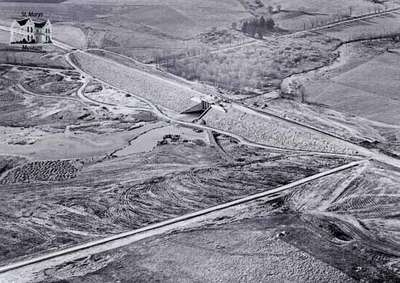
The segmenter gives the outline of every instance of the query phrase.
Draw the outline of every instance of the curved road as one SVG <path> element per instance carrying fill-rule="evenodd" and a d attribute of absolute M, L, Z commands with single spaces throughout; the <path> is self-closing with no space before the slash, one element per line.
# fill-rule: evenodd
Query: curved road
<path fill-rule="evenodd" d="M 130 94 L 139 100 L 148 104 L 156 115 L 163 119 L 189 127 L 207 130 L 211 130 L 224 135 L 230 136 L 238 140 L 243 144 L 250 146 L 281 151 L 288 151 L 301 152 L 313 154 L 340 156 L 345 157 L 352 156 L 345 154 L 336 154 L 324 152 L 301 150 L 292 149 L 269 146 L 249 141 L 245 138 L 238 135 L 221 130 L 206 126 L 183 121 L 170 117 L 161 111 L 156 105 L 144 98 L 131 93 Z M 391 157 L 383 154 L 377 151 L 373 151 L 355 144 L 345 141 L 354 147 L 364 156 L 400 168 L 400 160 Z M 73 63 L 69 56 L 72 52 L 81 52 L 107 61 L 111 61 L 75 48 L 69 45 L 56 40 L 53 40 L 54 45 L 69 52 L 65 56 L 69 63 L 86 78 L 91 78 L 91 76 L 86 73 Z M 394 12 L 395 11 L 400 10 L 400 7 L 376 14 L 375 14 L 348 20 L 319 28 L 326 28 L 329 26 L 335 26 L 341 24 L 379 16 Z M 271 115 L 271 113 L 260 113 L 258 110 L 258 115 L 274 116 L 273 117 L 284 120 L 289 123 L 305 128 L 315 130 L 315 129 L 307 125 L 292 121 L 277 115 Z M 156 76 L 156 75 L 147 73 L 141 70 L 137 70 L 155 78 L 163 80 L 167 83 L 178 85 L 181 87 L 188 88 L 188 86 L 184 86 L 170 80 Z M 90 99 L 84 96 L 84 91 L 82 87 L 78 92 L 79 96 L 86 101 L 90 101 Z M 319 134 L 323 134 L 329 138 L 333 138 L 331 133 L 329 133 L 319 130 L 317 130 Z M 97 80 L 109 86 L 126 93 L 125 91 L 113 86 L 106 82 L 99 79 Z M 249 111 L 255 112 L 254 110 L 237 103 L 241 107 L 245 108 Z M 0 28 L 9 32 L 9 27 L 0 26 Z M 200 95 L 205 95 L 196 91 L 194 91 Z M 103 102 L 96 102 L 100 104 Z M 91 102 L 95 102 L 92 99 Z"/>
<path fill-rule="evenodd" d="M 229 136 L 239 141 L 243 144 L 248 146 L 280 151 L 285 151 L 300 152 L 312 154 L 337 156 L 340 157 L 362 157 L 362 156 L 400 168 L 400 160 L 383 154 L 378 151 L 373 151 L 335 136 L 330 133 L 314 128 L 308 125 L 304 124 L 281 117 L 272 113 L 268 113 L 250 108 L 241 104 L 232 102 L 234 107 L 241 108 L 244 112 L 248 112 L 254 115 L 267 116 L 285 121 L 297 127 L 301 127 L 310 130 L 314 131 L 325 136 L 330 139 L 335 139 L 345 143 L 357 151 L 361 155 L 354 155 L 333 153 L 316 151 L 311 151 L 298 149 L 284 148 L 267 145 L 253 142 L 239 135 L 205 125 L 195 124 L 190 122 L 182 121 L 167 115 L 156 105 L 150 101 L 133 93 L 129 93 L 129 94 L 150 106 L 154 114 L 165 120 L 189 127 L 205 130 L 210 130 L 223 135 Z M 71 66 L 72 66 L 85 77 L 89 79 L 93 77 L 84 71 L 71 60 L 70 55 L 71 53 L 66 54 L 66 59 Z M 100 79 L 96 78 L 99 81 L 124 93 L 128 92 L 112 85 Z M 77 95 L 83 99 L 88 99 L 84 94 L 84 90 L 81 88 Z M 91 56 L 95 56 L 101 60 L 104 58 L 91 54 Z M 74 52 L 83 52 L 85 51 L 78 50 Z M 157 78 L 159 79 L 169 81 L 163 78 Z M 128 106 L 122 106 L 126 108 L 131 108 Z M 156 75 L 152 74 L 150 75 L 154 76 Z M 103 103 L 98 101 L 97 103 Z"/>
<path fill-rule="evenodd" d="M 271 146 L 254 142 L 251 141 L 239 135 L 205 125 L 195 124 L 195 123 L 183 121 L 169 116 L 162 111 L 159 107 L 147 99 L 132 93 L 126 91 L 114 86 L 107 82 L 98 78 L 94 78 L 98 81 L 106 85 L 124 93 L 129 93 L 133 97 L 137 99 L 150 106 L 153 113 L 162 119 L 165 120 L 188 127 L 193 128 L 204 130 L 210 130 L 223 135 L 231 137 L 239 141 L 241 144 L 253 147 L 287 152 L 287 151 L 310 154 L 329 156 L 346 157 L 361 157 L 357 155 L 354 155 L 316 151 L 311 151 L 307 150 L 286 148 Z M 137 108 L 126 106 L 122 106 L 115 104 L 104 103 L 100 101 L 96 101 L 85 96 L 83 88 L 78 91 L 78 96 L 84 100 L 98 103 L 99 105 L 104 104 L 104 106 L 112 106 L 121 107 L 127 109 L 135 109 Z M 71 52 L 66 55 L 66 61 L 78 71 L 87 79 L 94 79 L 91 75 L 82 70 L 79 66 L 76 65 L 70 57 Z M 101 56 L 97 58 L 102 59 Z M 75 51 L 78 52 L 84 52 L 82 51 Z"/>
<path fill-rule="evenodd" d="M 260 199 L 274 197 L 298 186 L 336 173 L 356 167 L 364 163 L 366 161 L 358 161 L 318 174 L 272 190 L 254 195 L 238 200 L 186 215 L 165 221 L 142 228 L 88 243 L 67 249 L 47 254 L 39 257 L 8 265 L 0 268 L 0 282 L 28 282 L 36 272 L 49 268 L 58 264 L 73 260 L 133 243 L 142 239 L 179 229 L 189 225 L 211 217 L 216 213 L 223 210 Z M 178 120 L 169 116 L 164 113 L 154 104 L 144 98 L 131 94 L 131 95 L 150 106 L 153 112 L 163 119 L 190 127 L 206 130 L 211 130 L 237 139 L 245 145 L 284 151 L 293 151 L 327 155 L 344 156 L 348 155 L 333 154 L 322 152 L 310 152 L 302 150 L 294 150 L 278 148 L 259 144 L 250 141 L 240 136 L 206 126 Z M 73 66 L 85 77 L 85 87 L 91 77 L 75 65 L 67 54 L 65 59 Z M 84 86 L 78 90 L 78 97 L 85 100 L 89 99 L 84 95 Z M 62 46 L 63 49 L 73 50 L 70 46 L 54 41 L 55 45 Z M 113 87 L 109 83 L 99 80 L 106 85 Z M 376 158 L 369 151 L 367 156 Z M 397 159 L 397 166 L 400 167 L 400 163 Z M 125 93 L 127 91 L 119 90 Z"/>

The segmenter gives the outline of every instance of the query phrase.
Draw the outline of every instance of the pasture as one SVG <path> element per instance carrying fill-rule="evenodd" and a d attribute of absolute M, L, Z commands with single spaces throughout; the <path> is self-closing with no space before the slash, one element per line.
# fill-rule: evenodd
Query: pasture
<path fill-rule="evenodd" d="M 78 27 L 72 26 L 74 25 L 62 24 L 58 24 L 60 25 L 55 25 L 53 28 L 53 37 L 62 42 L 67 43 L 72 46 L 78 48 L 85 48 L 87 45 L 87 38 L 84 32 Z"/>
<path fill-rule="evenodd" d="M 305 12 L 309 14 L 320 15 L 332 15 L 349 11 L 349 7 L 353 7 L 352 11 L 354 15 L 367 12 L 370 9 L 377 5 L 370 1 L 360 0 L 337 0 L 333 1 L 329 0 L 262 0 L 265 6 L 281 4 L 284 11 L 301 11 Z M 378 5 L 379 6 L 383 7 L 382 5 Z"/>
<path fill-rule="evenodd" d="M 21 17 L 21 11 L 44 12 L 44 18 L 48 18 L 54 23 L 54 38 L 67 42 L 76 47 L 91 47 L 107 49 L 145 61 L 152 61 L 155 56 L 162 56 L 172 54 L 180 54 L 192 49 L 206 47 L 200 41 L 199 35 L 214 28 L 223 29 L 230 29 L 232 24 L 250 16 L 249 12 L 236 0 L 211 1 L 212 0 L 190 1 L 171 0 L 165 1 L 158 0 L 144 1 L 97 1 L 90 1 L 68 1 L 58 4 L 46 4 L 16 3 L 12 5 L 0 3 L 0 22 L 5 25 L 10 25 L 12 20 Z"/>
<path fill-rule="evenodd" d="M 386 53 L 377 57 L 370 61 L 335 77 L 330 80 L 310 83 L 306 85 L 307 100 L 310 102 L 324 104 L 337 110 L 374 120 L 391 124 L 400 124 L 400 112 L 398 111 L 400 105 L 398 89 L 400 89 L 400 66 L 400 55 Z"/>
<path fill-rule="evenodd" d="M 390 8 L 394 6 L 389 3 L 385 4 L 376 4 L 371 1 L 357 0 L 338 0 L 338 1 L 322 0 L 262 0 L 265 7 L 272 6 L 281 5 L 281 12 L 273 15 L 274 18 L 281 28 L 292 30 L 302 30 L 304 26 L 311 27 L 311 23 L 315 23 L 329 20 L 331 21 L 338 18 L 338 16 L 347 17 L 350 15 L 355 16 L 363 15 L 371 12 L 378 8 L 382 10 L 386 7 Z"/>
<path fill-rule="evenodd" d="M 400 11 L 389 14 L 361 21 L 353 22 L 348 24 L 336 26 L 336 27 L 324 30 L 323 33 L 328 36 L 334 37 L 344 41 L 362 37 L 371 36 L 376 36 L 400 31 Z"/>
<path fill-rule="evenodd" d="M 10 49 L 6 49 L 4 50 L 0 50 L 0 64 L 8 64 L 30 66 L 56 68 L 69 69 L 71 68 L 68 64 L 63 57 L 60 57 L 58 52 L 44 53 L 46 52 L 34 52 L 18 50 Z"/>

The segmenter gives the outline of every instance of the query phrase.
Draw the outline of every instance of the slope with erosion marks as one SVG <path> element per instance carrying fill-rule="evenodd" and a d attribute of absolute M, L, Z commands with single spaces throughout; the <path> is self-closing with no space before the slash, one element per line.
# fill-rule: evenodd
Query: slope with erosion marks
<path fill-rule="evenodd" d="M 278 115 L 303 124 L 308 125 L 337 137 L 368 148 L 375 148 L 380 150 L 388 155 L 399 155 L 400 149 L 400 126 L 393 125 L 375 121 L 345 113 L 330 109 L 326 107 L 309 103 L 306 104 L 286 99 L 277 99 L 267 102 L 268 110 Z M 256 100 L 258 106 L 265 102 L 265 99 Z M 245 103 L 253 107 L 252 101 L 245 100 Z"/>
<path fill-rule="evenodd" d="M 316 128 L 355 143 L 361 143 L 365 141 L 371 142 L 378 141 L 384 141 L 384 138 L 380 135 L 378 130 L 374 126 L 373 122 L 359 117 L 357 117 L 317 105 L 300 103 L 292 100 L 284 99 L 276 99 L 276 100 L 267 101 L 269 110 L 274 112 L 281 116 L 307 125 L 311 125 Z M 251 101 L 246 100 L 245 103 L 251 106 Z M 258 105 L 263 102 L 257 102 Z"/>
<path fill-rule="evenodd" d="M 329 164 L 336 164 L 337 160 L 312 159 L 303 156 L 279 157 L 276 161 L 262 161 L 246 164 L 226 164 L 213 168 L 204 168 L 191 170 L 182 174 L 178 174 L 161 178 L 151 179 L 129 188 L 123 195 L 123 202 L 117 209 L 116 213 L 123 214 L 122 219 L 126 218 L 128 222 L 136 222 L 140 225 L 153 223 L 165 219 L 224 203 L 273 188 L 279 187 L 292 181 L 316 174 L 317 163 L 326 162 L 325 166 Z"/>
<path fill-rule="evenodd" d="M 72 61 L 78 65 L 81 69 L 89 74 L 125 91 L 141 96 L 157 105 L 180 113 L 194 105 L 192 98 L 201 96 L 202 95 L 186 86 L 182 86 L 176 83 L 141 71 L 97 56 L 81 52 L 72 54 Z"/>
<path fill-rule="evenodd" d="M 399 210 L 400 196 L 398 189 L 400 182 L 400 175 L 399 171 L 383 165 L 372 163 L 367 163 L 363 167 L 340 173 L 318 180 L 303 186 L 284 199 L 285 207 L 299 215 L 311 234 L 322 237 L 326 243 L 322 244 L 328 252 L 318 255 L 333 264 L 349 272 L 353 272 L 356 277 L 366 277 L 376 280 L 386 278 L 387 282 L 394 282 L 400 278 L 400 227 Z M 345 254 L 350 256 L 356 252 L 361 260 L 345 261 L 336 255 L 329 259 L 330 251 L 341 249 Z M 296 240 L 292 236 L 290 241 L 297 241 L 298 245 L 306 249 L 313 250 L 312 243 Z"/>
<path fill-rule="evenodd" d="M 222 281 L 239 281 L 244 278 L 249 281 L 338 282 L 356 282 L 360 281 L 385 282 L 399 282 L 398 257 L 393 255 L 398 246 L 389 252 L 382 252 L 378 246 L 369 244 L 376 242 L 373 235 L 368 235 L 358 232 L 354 234 L 354 228 L 368 231 L 369 226 L 364 225 L 365 219 L 361 222 L 353 221 L 351 216 L 343 217 L 348 223 L 341 222 L 338 218 L 327 217 L 326 207 L 351 195 L 353 183 L 363 181 L 368 194 L 380 194 L 375 190 L 377 183 L 387 190 L 386 194 L 391 194 L 399 182 L 399 173 L 389 168 L 376 164 L 365 163 L 364 167 L 359 167 L 328 176 L 300 187 L 292 193 L 274 200 L 262 199 L 217 213 L 214 217 L 178 230 L 162 237 L 150 238 L 123 247 L 73 261 L 64 263 L 36 274 L 37 280 L 61 282 L 67 280 L 82 282 L 97 280 L 104 282 L 117 279 L 152 280 L 174 281 L 185 276 L 188 280 L 210 278 L 218 278 Z M 377 211 L 385 210 L 385 206 L 378 205 L 372 207 Z M 390 236 L 377 243 L 383 248 Z M 359 187 L 357 194 L 363 194 L 363 189 Z M 382 225 L 381 231 L 385 230 Z"/>
<path fill-rule="evenodd" d="M 226 106 L 226 113 L 218 109 L 214 108 L 205 115 L 204 119 L 209 126 L 244 136 L 249 140 L 262 144 L 277 147 L 303 151 L 310 151 L 332 153 L 356 154 L 356 150 L 345 143 L 338 140 L 326 138 L 320 134 L 307 129 L 298 127 L 287 122 L 263 115 L 258 115 L 253 112 L 246 112 L 241 108 Z"/>
<path fill-rule="evenodd" d="M 349 161 L 344 159 L 317 157 L 309 155 L 279 156 L 275 153 L 264 152 L 274 158 L 272 160 L 255 158 L 248 162 L 231 164 L 221 161 L 217 151 L 211 147 L 189 143 L 159 146 L 151 152 L 106 160 L 95 163 L 86 163 L 73 180 L 38 182 L 31 178 L 31 183 L 1 185 L 0 209 L 2 233 L 1 252 L 3 262 L 14 260 L 23 255 L 29 256 L 47 251 L 70 246 L 160 221 L 248 195 L 270 189 L 343 164 Z"/>
<path fill-rule="evenodd" d="M 273 217 L 274 211 L 272 205 L 266 204 L 262 209 L 267 217 L 261 221 L 233 221 L 234 216 L 239 218 L 245 214 L 251 216 L 252 212 L 245 208 L 240 209 L 234 208 L 219 214 L 211 221 L 188 227 L 163 236 L 149 238 L 123 247 L 76 260 L 63 263 L 36 273 L 32 278 L 40 282 L 112 282 L 116 281 L 155 282 L 271 282 L 321 282 L 344 283 L 355 282 L 349 276 L 276 237 L 278 229 L 284 227 L 287 222 L 283 217 Z"/>

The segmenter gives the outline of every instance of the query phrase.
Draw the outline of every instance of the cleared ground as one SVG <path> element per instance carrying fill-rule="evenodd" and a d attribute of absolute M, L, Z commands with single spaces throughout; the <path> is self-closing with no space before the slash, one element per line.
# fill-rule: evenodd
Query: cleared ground
<path fill-rule="evenodd" d="M 275 237 L 277 233 L 275 229 L 264 229 L 248 223 L 236 223 L 207 227 L 200 227 L 192 230 L 179 232 L 156 239 L 150 239 L 113 252 L 96 255 L 86 260 L 79 260 L 55 267 L 37 275 L 39 282 L 51 281 L 58 282 L 65 280 L 72 282 L 102 282 L 130 280 L 148 282 L 191 282 L 195 281 L 208 282 L 214 281 L 227 282 L 253 282 L 272 281 L 313 282 L 329 280 L 329 282 L 354 282 L 348 276 L 320 261 L 316 260 L 300 250 Z M 280 222 L 278 218 L 267 222 L 272 226 Z"/>
<path fill-rule="evenodd" d="M 0 142 L 0 153 L 4 155 L 20 155 L 37 160 L 76 158 L 91 158 L 104 155 L 123 146 L 131 139 L 141 134 L 141 122 L 151 122 L 155 120 L 151 114 L 140 111 L 134 111 L 129 114 L 120 114 L 119 111 L 111 112 L 112 108 L 106 109 L 99 106 L 83 103 L 74 95 L 80 79 L 75 72 L 60 70 L 45 70 L 33 68 L 1 66 L 2 74 L 0 92 L 0 131 L 2 138 Z M 17 87 L 20 81 L 26 91 Z"/>
<path fill-rule="evenodd" d="M 175 144 L 160 145 L 150 153 L 135 154 L 100 162 L 91 160 L 42 162 L 30 163 L 10 170 L 3 174 L 1 220 L 2 243 L 1 248 L 2 262 L 7 262 L 23 256 L 28 256 L 74 245 L 120 232 L 133 229 L 233 200 L 282 185 L 346 163 L 346 160 L 311 156 L 279 156 L 273 153 L 264 152 L 262 157 L 253 156 L 252 150 L 239 155 L 248 154 L 247 162 L 231 163 L 222 162 L 218 152 L 205 144 L 194 140 Z M 55 179 L 42 179 L 50 166 L 58 174 L 51 174 Z M 276 156 L 270 162 L 266 156 Z M 74 165 L 70 167 L 64 166 L 67 162 Z M 72 169 L 66 173 L 67 168 Z"/>
<path fill-rule="evenodd" d="M 397 282 L 400 277 L 399 268 L 399 234 L 397 214 L 399 172 L 378 164 L 365 163 L 365 165 L 355 169 L 328 176 L 312 183 L 302 186 L 282 198 L 267 202 L 262 200 L 243 206 L 236 207 L 217 214 L 215 219 L 211 219 L 161 237 L 148 239 L 125 247 L 66 263 L 36 274 L 38 281 L 104 282 L 121 280 L 178 282 L 193 281 L 211 281 L 216 278 L 224 282 L 239 281 L 281 281 L 310 282 L 322 281 L 337 282 L 354 282 L 368 280 L 390 282 Z"/>

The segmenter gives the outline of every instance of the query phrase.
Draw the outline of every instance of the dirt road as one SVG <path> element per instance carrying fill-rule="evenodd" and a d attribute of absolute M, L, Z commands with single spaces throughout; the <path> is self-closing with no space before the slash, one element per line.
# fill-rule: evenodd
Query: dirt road
<path fill-rule="evenodd" d="M 253 201 L 261 199 L 270 200 L 275 198 L 281 194 L 286 192 L 299 186 L 324 177 L 362 165 L 368 161 L 357 161 L 303 179 L 281 187 L 253 195 L 234 201 L 165 221 L 139 229 L 116 235 L 67 249 L 54 252 L 35 258 L 0 267 L 0 282 L 21 282 L 28 282 L 34 279 L 34 274 L 42 270 L 52 267 L 56 265 L 120 247 L 154 236 L 181 229 L 193 224 L 209 219 L 213 219 L 216 213 L 230 208 L 249 203 Z"/>

